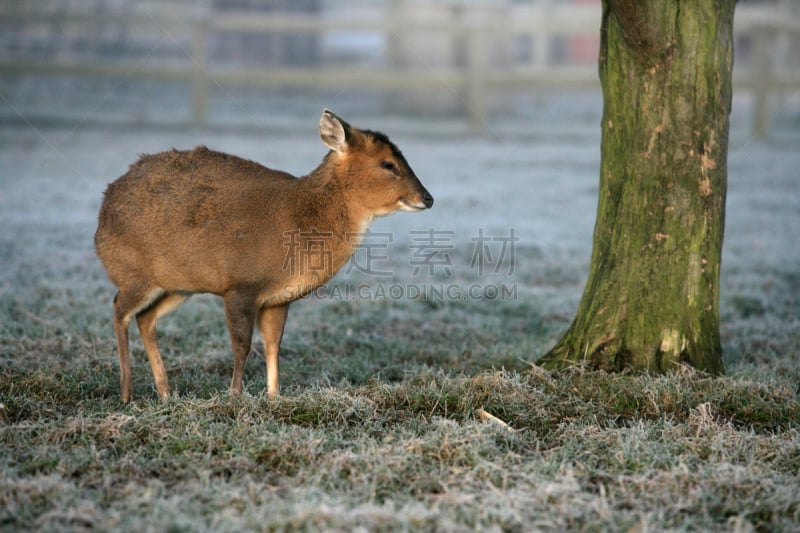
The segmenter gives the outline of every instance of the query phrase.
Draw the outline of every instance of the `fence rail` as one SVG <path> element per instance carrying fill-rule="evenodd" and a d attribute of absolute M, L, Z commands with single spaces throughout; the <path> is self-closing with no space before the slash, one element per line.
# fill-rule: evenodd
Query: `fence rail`
<path fill-rule="evenodd" d="M 587 36 L 598 35 L 599 13 L 597 6 L 565 5 L 542 5 L 518 10 L 509 18 L 468 16 L 455 20 L 422 19 L 389 8 L 379 17 L 338 17 L 315 13 L 222 13 L 199 8 L 180 11 L 108 13 L 76 12 L 49 12 L 0 8 L 0 26 L 13 28 L 52 25 L 84 25 L 91 29 L 115 25 L 134 31 L 141 28 L 187 42 L 183 60 L 149 61 L 144 58 L 123 61 L 65 57 L 54 54 L 44 57 L 28 57 L 18 54 L 0 55 L 0 75 L 9 76 L 32 74 L 63 74 L 80 76 L 185 81 L 191 84 L 193 120 L 200 124 L 207 119 L 209 85 L 225 84 L 265 88 L 288 87 L 340 87 L 357 79 L 359 87 L 383 90 L 426 89 L 443 85 L 463 91 L 466 102 L 465 109 L 472 124 L 478 127 L 486 121 L 488 94 L 497 89 L 533 89 L 569 87 L 599 87 L 596 64 L 548 64 L 546 43 L 553 37 Z M 384 34 L 388 40 L 407 34 L 444 35 L 462 40 L 466 52 L 463 64 L 432 68 L 394 64 L 390 60 L 378 68 L 362 66 L 228 66 L 209 60 L 209 37 L 220 32 L 232 32 L 248 34 L 285 34 L 302 33 L 320 36 L 333 32 L 371 32 Z M 735 16 L 735 37 L 752 43 L 752 56 L 745 66 L 737 65 L 733 76 L 736 91 L 751 91 L 754 97 L 752 128 L 759 135 L 766 134 L 770 116 L 769 105 L 771 95 L 780 90 L 800 90 L 800 69 L 776 64 L 772 52 L 780 35 L 800 35 L 800 19 L 783 16 L 776 10 L 740 5 Z M 492 43 L 512 35 L 525 36 L 536 50 L 528 63 L 496 68 L 490 59 Z"/>

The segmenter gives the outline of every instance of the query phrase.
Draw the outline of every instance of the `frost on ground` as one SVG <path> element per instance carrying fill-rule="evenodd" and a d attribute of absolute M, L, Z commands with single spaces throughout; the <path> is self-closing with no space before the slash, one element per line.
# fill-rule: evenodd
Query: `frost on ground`
<path fill-rule="evenodd" d="M 796 495 L 799 454 L 797 383 L 800 376 L 800 264 L 797 130 L 776 130 L 770 140 L 759 142 L 736 127 L 731 135 L 726 229 L 722 278 L 722 330 L 728 378 L 711 379 L 684 369 L 665 377 L 600 374 L 577 369 L 553 375 L 531 366 L 569 325 L 583 287 L 589 263 L 599 167 L 599 111 L 594 100 L 570 110 L 568 125 L 555 112 L 536 121 L 497 123 L 481 134 L 381 116 L 341 115 L 355 125 L 388 132 L 437 201 L 431 211 L 399 214 L 375 222 L 371 245 L 322 292 L 292 305 L 281 354 L 286 395 L 277 401 L 264 396 L 264 360 L 252 355 L 246 373 L 246 394 L 238 401 L 225 395 L 233 362 L 219 299 L 198 296 L 160 323 L 160 343 L 178 398 L 159 404 L 137 333 L 134 340 L 134 404 L 124 409 L 119 402 L 111 311 L 112 288 L 95 256 L 92 241 L 103 189 L 141 154 L 203 144 L 300 175 L 315 167 L 326 153 L 316 134 L 318 114 L 296 117 L 295 125 L 244 130 L 0 124 L 0 398 L 10 424 L 0 421 L 0 529 L 383 530 L 797 530 L 800 518 Z M 514 432 L 478 423 L 481 408 L 510 425 Z M 418 261 L 435 251 L 434 264 Z"/>

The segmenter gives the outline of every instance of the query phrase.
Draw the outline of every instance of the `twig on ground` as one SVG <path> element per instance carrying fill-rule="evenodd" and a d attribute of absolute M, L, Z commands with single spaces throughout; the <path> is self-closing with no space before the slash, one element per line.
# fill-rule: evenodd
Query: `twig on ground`
<path fill-rule="evenodd" d="M 508 431 L 513 432 L 514 430 L 508 423 L 489 413 L 482 408 L 479 408 L 477 412 L 481 421 L 485 423 L 489 423 L 504 429 Z"/>

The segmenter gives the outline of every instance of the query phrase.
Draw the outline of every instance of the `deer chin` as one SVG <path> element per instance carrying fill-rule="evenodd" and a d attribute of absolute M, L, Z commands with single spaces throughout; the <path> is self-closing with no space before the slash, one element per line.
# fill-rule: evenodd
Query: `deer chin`
<path fill-rule="evenodd" d="M 406 199 L 402 198 L 398 200 L 398 210 L 414 212 L 422 211 L 426 209 L 425 205 L 421 203 L 409 203 Z"/>

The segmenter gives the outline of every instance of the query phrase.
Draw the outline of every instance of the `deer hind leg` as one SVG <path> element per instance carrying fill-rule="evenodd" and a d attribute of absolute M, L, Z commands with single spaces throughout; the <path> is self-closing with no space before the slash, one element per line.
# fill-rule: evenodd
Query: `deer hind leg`
<path fill-rule="evenodd" d="M 130 321 L 140 310 L 145 308 L 164 293 L 159 289 L 142 290 L 121 288 L 114 298 L 114 325 L 120 368 L 120 391 L 122 402 L 126 404 L 130 402 L 132 394 L 132 382 L 128 332 Z M 138 284 L 132 284 L 134 288 Z"/>
<path fill-rule="evenodd" d="M 279 396 L 279 368 L 278 355 L 289 305 L 285 305 L 276 307 L 265 307 L 260 309 L 258 319 L 259 328 L 264 345 L 267 373 L 268 394 L 271 396 Z"/>
<path fill-rule="evenodd" d="M 234 355 L 234 365 L 230 391 L 232 395 L 239 396 L 242 391 L 245 364 L 251 348 L 253 330 L 255 321 L 256 304 L 252 297 L 232 290 L 224 295 L 224 304 L 227 323 Z"/>
<path fill-rule="evenodd" d="M 179 307 L 190 295 L 183 293 L 168 293 L 162 295 L 137 315 L 137 323 L 153 374 L 158 394 L 161 399 L 167 399 L 171 393 L 167 375 L 157 342 L 156 331 L 156 324 L 159 318 Z"/>

